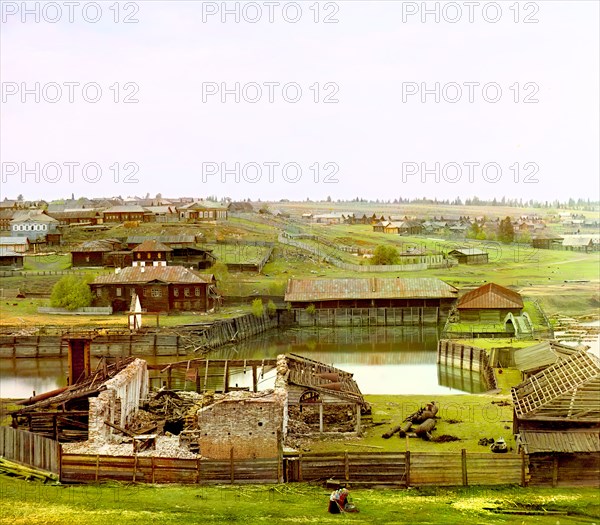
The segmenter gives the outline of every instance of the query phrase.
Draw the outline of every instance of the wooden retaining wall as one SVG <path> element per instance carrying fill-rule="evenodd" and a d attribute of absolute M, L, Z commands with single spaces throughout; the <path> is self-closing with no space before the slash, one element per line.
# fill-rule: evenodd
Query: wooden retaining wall
<path fill-rule="evenodd" d="M 133 356 L 184 356 L 202 348 L 215 348 L 233 341 L 243 340 L 278 326 L 277 316 L 271 318 L 266 314 L 259 318 L 250 313 L 239 317 L 218 321 L 206 327 L 200 327 L 191 334 L 184 334 L 185 330 L 181 329 L 183 335 L 153 332 L 138 334 L 124 333 L 120 334 L 98 335 L 91 341 L 91 354 L 98 357 Z M 11 336 L 1 335 L 0 340 L 0 358 L 66 357 L 68 353 L 68 343 L 59 336 Z"/>
<path fill-rule="evenodd" d="M 486 351 L 478 347 L 474 347 L 469 345 L 460 344 L 448 339 L 441 339 L 438 341 L 437 356 L 437 364 L 442 364 L 446 366 L 480 372 L 486 383 L 487 389 L 492 390 L 498 388 L 496 379 Z"/>
<path fill-rule="evenodd" d="M 58 442 L 40 435 L 21 430 L 14 429 L 3 425 L 0 429 L 0 455 L 6 459 L 59 475 L 60 475 L 61 453 L 61 448 Z"/>
<path fill-rule="evenodd" d="M 397 307 L 393 308 L 325 308 L 316 310 L 314 314 L 310 314 L 304 309 L 293 309 L 294 321 L 299 326 L 375 326 L 418 326 L 427 324 L 436 325 L 440 322 L 440 312 L 438 307 L 412 307 L 402 308 Z"/>
<path fill-rule="evenodd" d="M 319 481 L 331 478 L 359 485 L 440 486 L 526 484 L 527 459 L 525 455 L 509 454 L 475 453 L 463 450 L 459 452 L 396 452 L 350 452 L 301 454 L 297 456 L 285 456 L 284 461 L 285 481 Z"/>
<path fill-rule="evenodd" d="M 198 459 L 183 459 L 141 456 L 120 456 L 66 454 L 62 455 L 62 466 L 61 483 L 91 483 L 104 480 L 113 480 L 125 482 L 198 484 L 207 483 L 279 483 L 281 474 L 280 462 L 278 458 L 241 460 L 237 459 L 224 460 Z"/>

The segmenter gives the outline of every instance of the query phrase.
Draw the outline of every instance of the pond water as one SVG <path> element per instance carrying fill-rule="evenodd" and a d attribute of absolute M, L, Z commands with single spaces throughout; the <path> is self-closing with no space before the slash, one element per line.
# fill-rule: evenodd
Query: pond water
<path fill-rule="evenodd" d="M 485 390 L 479 374 L 436 365 L 436 351 L 439 334 L 436 327 L 379 327 L 375 328 L 323 328 L 276 330 L 257 336 L 250 341 L 228 346 L 211 353 L 210 358 L 254 359 L 273 358 L 282 353 L 293 353 L 338 367 L 353 374 L 362 392 L 366 394 L 443 394 L 468 392 L 477 393 Z M 2 359 L 0 363 L 0 397 L 11 398 L 30 397 L 34 390 L 37 394 L 67 385 L 68 366 L 66 359 Z M 239 373 L 231 378 L 230 385 L 247 386 L 251 385 L 251 373 Z M 274 379 L 274 371 L 260 378 L 260 387 L 267 388 L 272 386 Z M 148 359 L 150 363 L 163 363 L 185 360 L 183 356 Z M 96 366 L 97 360 L 93 360 L 92 366 Z M 197 358 L 196 353 L 189 358 Z"/>

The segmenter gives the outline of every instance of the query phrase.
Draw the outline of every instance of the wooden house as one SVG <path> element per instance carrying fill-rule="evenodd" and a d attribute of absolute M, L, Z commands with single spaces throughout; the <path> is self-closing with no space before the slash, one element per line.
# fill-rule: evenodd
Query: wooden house
<path fill-rule="evenodd" d="M 200 270 L 209 268 L 216 262 L 216 258 L 213 254 L 213 250 L 199 247 L 183 247 L 179 248 L 173 248 L 172 253 L 172 263 L 189 267 L 193 266 L 196 269 Z"/>
<path fill-rule="evenodd" d="M 227 220 L 228 216 L 229 205 L 206 200 L 189 203 L 176 207 L 180 221 L 193 223 L 200 222 L 223 220 Z"/>
<path fill-rule="evenodd" d="M 173 205 L 163 205 L 157 206 L 146 206 L 145 208 L 152 214 L 151 219 L 152 221 L 162 223 L 170 223 L 179 222 L 179 215 L 175 206 Z"/>
<path fill-rule="evenodd" d="M 11 236 L 16 237 L 27 237 L 30 242 L 47 242 L 47 236 L 52 234 L 59 235 L 58 227 L 59 223 L 57 220 L 51 217 L 41 210 L 26 210 L 15 214 L 10 222 L 11 232 Z"/>
<path fill-rule="evenodd" d="M 524 305 L 520 294 L 502 286 L 493 283 L 489 283 L 465 294 L 458 300 L 457 307 L 461 321 L 479 321 L 497 323 L 503 322 L 508 313 L 518 316 L 522 312 Z"/>
<path fill-rule="evenodd" d="M 133 260 L 132 265 L 135 266 L 165 266 L 168 261 L 172 259 L 172 249 L 164 244 L 154 239 L 150 240 L 147 240 L 132 249 Z"/>
<path fill-rule="evenodd" d="M 23 253 L 18 253 L 12 250 L 0 247 L 0 267 L 4 269 L 15 268 L 13 269 L 23 268 L 24 257 Z"/>
<path fill-rule="evenodd" d="M 289 279 L 284 300 L 291 304 L 292 308 L 305 308 L 312 303 L 317 309 L 328 308 L 334 308 L 407 307 L 436 307 L 443 311 L 448 310 L 456 299 L 457 289 L 441 280 L 436 278 L 333 278 L 329 279 Z"/>
<path fill-rule="evenodd" d="M 29 251 L 30 245 L 29 239 L 26 237 L 0 237 L 0 248 L 18 253 L 25 253 Z"/>
<path fill-rule="evenodd" d="M 71 251 L 73 267 L 96 267 L 111 266 L 110 254 L 122 248 L 122 243 L 115 239 L 103 239 L 101 240 L 88 241 L 79 245 Z"/>
<path fill-rule="evenodd" d="M 123 223 L 126 222 L 150 222 L 153 216 L 151 212 L 138 205 L 119 205 L 117 206 L 113 206 L 103 211 L 103 222 L 110 222 Z"/>
<path fill-rule="evenodd" d="M 181 234 L 179 235 L 170 235 L 148 236 L 129 236 L 125 241 L 128 247 L 132 249 L 146 241 L 151 240 L 155 240 L 162 244 L 163 244 L 174 250 L 180 248 L 195 247 L 196 243 L 201 240 L 201 237 L 187 234 Z"/>
<path fill-rule="evenodd" d="M 592 236 L 582 235 L 566 235 L 563 239 L 562 245 L 565 250 L 574 251 L 586 252 L 587 253 L 594 251 L 594 244 Z"/>
<path fill-rule="evenodd" d="M 373 231 L 374 232 L 381 233 L 385 233 L 385 229 L 391 224 L 390 221 L 385 220 L 383 221 L 379 221 L 375 223 L 372 225 Z"/>
<path fill-rule="evenodd" d="M 564 238 L 548 231 L 542 231 L 537 233 L 532 237 L 531 242 L 533 248 L 544 249 L 551 249 L 560 247 L 561 242 Z"/>
<path fill-rule="evenodd" d="M 59 221 L 59 225 L 63 226 L 80 225 L 95 225 L 102 224 L 103 220 L 103 216 L 101 210 L 89 209 L 78 209 L 76 210 L 66 210 L 62 211 L 48 212 L 48 215 Z"/>
<path fill-rule="evenodd" d="M 483 264 L 488 263 L 488 252 L 484 250 L 477 248 L 473 248 L 466 247 L 462 248 L 457 248 L 450 251 L 448 255 L 455 258 L 459 264 Z"/>
<path fill-rule="evenodd" d="M 216 289 L 216 280 L 212 274 L 199 274 L 180 266 L 137 266 L 117 270 L 114 274 L 98 276 L 90 285 L 94 298 L 94 306 L 112 306 L 115 312 L 128 310 L 133 293 L 138 295 L 143 309 L 152 312 L 188 311 L 198 311 L 203 312 L 213 309 L 218 303 L 220 298 Z"/>
<path fill-rule="evenodd" d="M 0 209 L 0 230 L 10 231 L 11 227 L 10 226 L 10 222 L 13 218 L 17 210 L 13 208 L 7 208 L 9 207 Z"/>

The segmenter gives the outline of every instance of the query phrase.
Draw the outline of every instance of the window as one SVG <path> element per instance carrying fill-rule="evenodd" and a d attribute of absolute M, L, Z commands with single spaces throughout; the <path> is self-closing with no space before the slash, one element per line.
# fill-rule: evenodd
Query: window
<path fill-rule="evenodd" d="M 137 259 L 141 259 L 141 253 L 137 253 Z"/>
<path fill-rule="evenodd" d="M 158 252 L 157 257 L 159 259 L 161 259 L 162 255 L 160 252 Z"/>
<path fill-rule="evenodd" d="M 179 295 L 179 289 L 174 287 L 173 292 L 174 297 L 178 297 Z"/>
<path fill-rule="evenodd" d="M 122 289 L 121 287 L 117 287 L 116 290 L 116 296 L 119 297 L 122 295 Z"/>
<path fill-rule="evenodd" d="M 96 292 L 97 297 L 102 297 L 102 289 L 97 287 Z"/>
<path fill-rule="evenodd" d="M 44 230 L 46 230 L 46 226 L 44 223 L 42 226 L 41 224 L 41 229 Z"/>
<path fill-rule="evenodd" d="M 151 293 L 153 298 L 154 297 L 162 297 L 162 290 L 159 288 L 152 288 Z"/>
<path fill-rule="evenodd" d="M 147 254 L 147 259 L 150 259 L 151 258 L 151 254 L 149 251 Z"/>
<path fill-rule="evenodd" d="M 184 293 L 185 297 L 190 297 L 191 293 L 190 294 L 190 289 L 188 288 L 184 288 Z"/>
<path fill-rule="evenodd" d="M 148 288 L 144 288 L 143 293 L 144 297 L 148 297 L 150 294 L 150 289 Z"/>
<path fill-rule="evenodd" d="M 195 287 L 195 295 L 196 297 L 200 297 L 201 293 L 200 292 L 200 287 Z"/>

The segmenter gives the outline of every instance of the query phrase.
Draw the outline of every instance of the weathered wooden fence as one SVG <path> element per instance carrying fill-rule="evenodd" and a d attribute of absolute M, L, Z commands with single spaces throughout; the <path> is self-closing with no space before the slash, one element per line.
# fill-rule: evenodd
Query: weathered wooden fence
<path fill-rule="evenodd" d="M 498 387 L 495 375 L 486 351 L 481 348 L 457 343 L 451 340 L 443 339 L 438 340 L 437 357 L 437 363 L 447 366 L 480 372 L 486 383 L 488 389 L 492 390 Z"/>
<path fill-rule="evenodd" d="M 527 482 L 527 459 L 525 455 L 509 454 L 475 453 L 464 450 L 456 452 L 354 452 L 300 454 L 296 456 L 286 456 L 284 460 L 285 482 L 325 480 L 331 478 L 360 485 L 387 485 L 416 486 L 435 485 L 439 486 L 520 484 L 524 486 Z"/>
<path fill-rule="evenodd" d="M 203 348 L 215 348 L 230 342 L 243 340 L 276 327 L 278 323 L 277 317 L 270 317 L 266 314 L 258 318 L 251 313 L 241 316 L 216 322 L 206 326 L 200 326 L 192 331 L 183 329 L 178 333 L 162 333 L 156 332 L 133 334 L 127 333 L 103 335 L 95 334 L 91 344 L 91 354 L 98 357 L 133 356 L 184 356 Z M 0 340 L 0 358 L 64 357 L 68 356 L 68 345 L 61 335 L 51 336 L 11 336 L 1 335 Z"/>
<path fill-rule="evenodd" d="M 3 425 L 0 429 L 0 456 L 9 460 L 59 475 L 60 474 L 61 454 L 61 448 L 58 442 L 40 435 L 21 430 L 14 429 Z"/>
<path fill-rule="evenodd" d="M 62 468 L 61 481 L 66 483 L 91 482 L 106 480 L 114 480 L 126 482 L 199 484 L 206 483 L 277 483 L 281 481 L 281 464 L 278 458 L 266 459 L 243 459 L 215 460 L 202 458 L 194 459 L 182 459 L 147 456 L 119 456 L 64 454 L 62 458 Z"/>

